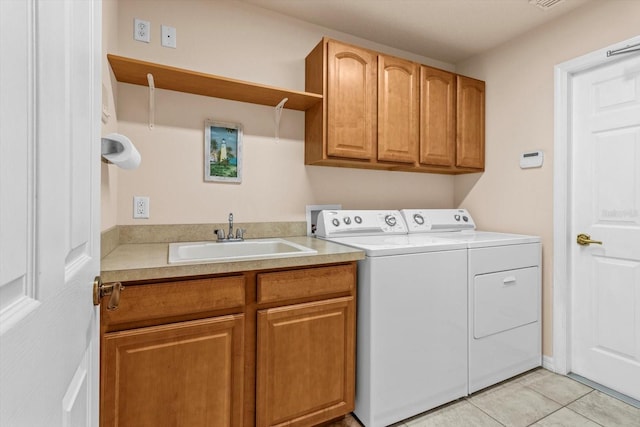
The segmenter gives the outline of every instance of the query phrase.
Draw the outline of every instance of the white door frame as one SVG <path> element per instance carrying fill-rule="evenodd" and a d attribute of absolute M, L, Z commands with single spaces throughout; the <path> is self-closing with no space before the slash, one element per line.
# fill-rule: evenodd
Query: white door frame
<path fill-rule="evenodd" d="M 557 65 L 554 69 L 555 80 L 554 101 L 554 231 L 553 257 L 554 261 L 553 274 L 553 361 L 549 368 L 558 373 L 565 374 L 571 372 L 571 272 L 569 268 L 571 261 L 571 246 L 575 237 L 569 234 L 571 227 L 571 211 L 572 195 L 570 191 L 572 171 L 571 156 L 572 151 L 571 140 L 571 116 L 572 80 L 575 74 L 608 63 L 618 60 L 625 55 L 638 54 L 637 52 L 607 57 L 607 51 L 617 49 L 629 45 L 640 43 L 640 36 L 638 36 Z"/>

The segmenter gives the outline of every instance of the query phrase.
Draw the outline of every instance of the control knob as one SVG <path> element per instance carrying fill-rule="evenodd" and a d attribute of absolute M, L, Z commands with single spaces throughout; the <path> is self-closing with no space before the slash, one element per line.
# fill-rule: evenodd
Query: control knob
<path fill-rule="evenodd" d="M 386 224 L 392 227 L 396 225 L 397 221 L 394 215 L 387 215 L 386 214 L 385 219 Z"/>

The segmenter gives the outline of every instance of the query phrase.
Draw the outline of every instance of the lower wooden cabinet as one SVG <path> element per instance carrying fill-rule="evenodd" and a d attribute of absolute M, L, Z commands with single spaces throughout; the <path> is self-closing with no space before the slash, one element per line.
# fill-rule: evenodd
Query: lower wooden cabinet
<path fill-rule="evenodd" d="M 257 372 L 257 394 L 256 403 L 258 427 L 285 426 L 307 426 L 332 419 L 352 410 L 354 403 L 354 366 L 355 334 L 353 328 L 355 324 L 354 297 L 347 297 L 258 311 Z"/>
<path fill-rule="evenodd" d="M 194 427 L 315 426 L 353 411 L 355 394 L 355 316 L 356 262 L 303 268 L 245 272 L 228 277 L 224 275 L 153 283 L 124 283 L 118 310 L 108 310 L 105 296 L 101 305 L 101 427 L 185 426 Z"/>
<path fill-rule="evenodd" d="M 130 330 L 105 334 L 103 342 L 101 411 L 103 426 L 242 426 L 243 404 L 243 351 L 244 315 L 233 315 Z"/>

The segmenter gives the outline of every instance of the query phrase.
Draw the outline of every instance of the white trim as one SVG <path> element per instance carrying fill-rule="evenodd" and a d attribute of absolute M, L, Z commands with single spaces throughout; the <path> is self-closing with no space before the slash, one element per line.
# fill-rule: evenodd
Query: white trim
<path fill-rule="evenodd" d="M 542 367 L 552 372 L 557 372 L 556 369 L 553 357 L 548 357 L 550 356 L 543 355 L 542 360 Z"/>
<path fill-rule="evenodd" d="M 555 82 L 554 103 L 554 239 L 553 256 L 554 260 L 553 275 L 553 371 L 564 375 L 571 371 L 571 336 L 570 332 L 571 306 L 571 273 L 570 269 L 571 213 L 572 194 L 570 189 L 572 172 L 571 153 L 571 94 L 573 76 L 578 73 L 614 61 L 619 60 L 625 56 L 607 57 L 606 52 L 622 45 L 640 43 L 640 35 L 560 64 L 554 67 Z"/>

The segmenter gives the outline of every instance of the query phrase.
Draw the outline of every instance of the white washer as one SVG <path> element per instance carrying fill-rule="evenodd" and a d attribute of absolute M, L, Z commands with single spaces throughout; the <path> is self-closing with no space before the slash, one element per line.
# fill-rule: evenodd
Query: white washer
<path fill-rule="evenodd" d="M 515 234 L 475 231 L 475 223 L 465 209 L 402 210 L 410 233 L 427 234 L 434 237 L 446 238 L 465 243 L 468 249 L 468 304 L 469 394 L 541 365 L 541 246 L 539 237 Z"/>
<path fill-rule="evenodd" d="M 321 211 L 318 216 L 316 236 L 364 250 L 366 258 L 358 262 L 357 317 L 357 361 L 355 414 L 366 427 L 386 426 L 467 395 L 467 254 L 466 243 L 425 235 L 408 235 L 406 225 L 399 211 L 344 211 Z"/>

